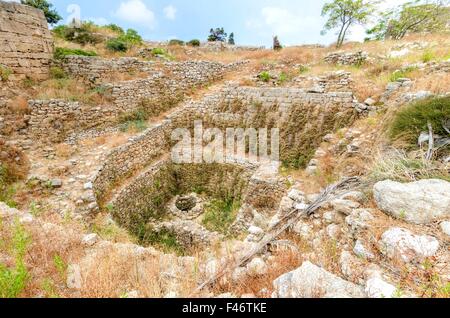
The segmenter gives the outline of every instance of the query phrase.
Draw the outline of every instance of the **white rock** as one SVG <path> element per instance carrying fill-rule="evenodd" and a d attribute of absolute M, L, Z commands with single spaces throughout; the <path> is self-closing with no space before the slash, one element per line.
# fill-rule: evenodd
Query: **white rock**
<path fill-rule="evenodd" d="M 282 198 L 280 203 L 280 207 L 279 209 L 282 214 L 284 214 L 291 211 L 294 206 L 294 201 L 290 198 L 286 196 Z"/>
<path fill-rule="evenodd" d="M 341 227 L 335 224 L 330 224 L 326 229 L 327 235 L 331 238 L 335 240 L 337 240 L 339 237 L 341 233 Z"/>
<path fill-rule="evenodd" d="M 450 222 L 448 221 L 443 221 L 445 222 L 441 222 L 440 225 L 441 229 L 446 235 L 450 236 Z"/>
<path fill-rule="evenodd" d="M 264 231 L 260 228 L 255 226 L 251 226 L 248 230 L 249 234 L 256 236 L 260 236 L 264 235 Z"/>
<path fill-rule="evenodd" d="M 395 258 L 400 257 L 400 259 L 407 263 L 415 261 L 420 262 L 424 259 L 435 255 L 439 248 L 439 242 L 434 237 L 428 236 L 421 236 L 412 234 L 410 231 L 400 228 L 391 228 L 382 235 L 382 238 L 380 243 L 382 252 L 391 258 Z"/>
<path fill-rule="evenodd" d="M 86 246 L 92 246 L 96 244 L 100 239 L 98 235 L 94 233 L 86 235 L 82 238 L 82 244 Z"/>
<path fill-rule="evenodd" d="M 20 217 L 19 222 L 22 224 L 30 224 L 34 222 L 34 218 L 30 213 L 29 215 L 28 213 Z"/>
<path fill-rule="evenodd" d="M 366 282 L 365 292 L 366 292 L 369 298 L 394 298 L 396 293 L 397 289 L 396 287 L 386 282 L 382 279 L 379 277 L 373 277 Z"/>
<path fill-rule="evenodd" d="M 363 243 L 359 240 L 358 240 L 355 245 L 353 250 L 355 254 L 359 257 L 366 259 L 374 259 L 375 257 L 373 253 L 366 249 L 366 248 Z"/>
<path fill-rule="evenodd" d="M 441 220 L 450 217 L 450 182 L 442 180 L 423 180 L 411 183 L 404 184 L 388 180 L 387 181 L 379 182 L 374 186 L 374 195 L 376 203 L 381 210 L 393 216 L 407 221 L 412 223 L 421 224 L 426 224 Z"/>
<path fill-rule="evenodd" d="M 349 200 L 338 199 L 331 201 L 331 204 L 335 211 L 346 215 L 350 215 L 354 209 L 360 208 L 360 204 L 357 202 Z"/>
<path fill-rule="evenodd" d="M 294 205 L 294 208 L 300 211 L 304 211 L 304 210 L 308 209 L 309 205 L 304 203 L 298 203 Z"/>
<path fill-rule="evenodd" d="M 66 283 L 68 288 L 71 289 L 78 289 L 78 290 L 82 288 L 82 281 L 81 270 L 80 266 L 76 264 L 73 264 L 68 266 L 67 273 L 67 278 Z"/>
<path fill-rule="evenodd" d="M 374 218 L 369 209 L 357 209 L 352 211 L 352 213 L 348 216 L 347 216 L 345 220 L 347 225 L 350 227 L 353 232 L 355 232 L 366 229 L 369 227 L 369 222 L 371 222 Z"/>
<path fill-rule="evenodd" d="M 352 298 L 363 298 L 366 296 L 362 287 L 342 279 L 309 262 L 304 262 L 302 266 L 296 270 L 283 275 L 276 279 L 273 283 L 274 289 L 273 298 L 318 298 L 333 295 L 333 297 Z"/>
<path fill-rule="evenodd" d="M 267 273 L 268 269 L 268 267 L 266 263 L 260 258 L 255 258 L 246 266 L 248 274 L 252 276 L 259 276 L 264 275 Z"/>
<path fill-rule="evenodd" d="M 301 236 L 302 239 L 306 240 L 310 239 L 313 233 L 313 228 L 311 225 L 307 224 L 302 221 L 300 221 L 294 226 L 293 231 L 293 232 Z"/>
<path fill-rule="evenodd" d="M 365 104 L 369 106 L 372 106 L 376 104 L 376 101 L 374 99 L 370 98 L 369 98 L 365 100 L 364 103 Z"/>
<path fill-rule="evenodd" d="M 323 215 L 323 219 L 324 219 L 326 223 L 330 224 L 336 222 L 336 216 L 334 212 L 330 211 L 329 212 L 325 212 Z"/>
<path fill-rule="evenodd" d="M 92 182 L 88 182 L 83 185 L 84 190 L 89 190 L 93 189 L 93 185 Z"/>
<path fill-rule="evenodd" d="M 302 192 L 296 189 L 291 189 L 289 193 L 288 192 L 288 197 L 294 201 L 300 203 L 301 203 L 305 201 L 305 194 Z"/>
<path fill-rule="evenodd" d="M 247 272 L 246 268 L 240 267 L 239 267 L 235 269 L 232 274 L 232 280 L 236 283 L 241 282 L 247 276 Z"/>

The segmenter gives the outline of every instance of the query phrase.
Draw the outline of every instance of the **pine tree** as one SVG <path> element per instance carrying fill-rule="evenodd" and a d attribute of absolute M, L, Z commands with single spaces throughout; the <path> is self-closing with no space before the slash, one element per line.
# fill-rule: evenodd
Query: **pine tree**
<path fill-rule="evenodd" d="M 233 45 L 235 45 L 234 34 L 233 32 L 229 35 L 228 44 Z"/>

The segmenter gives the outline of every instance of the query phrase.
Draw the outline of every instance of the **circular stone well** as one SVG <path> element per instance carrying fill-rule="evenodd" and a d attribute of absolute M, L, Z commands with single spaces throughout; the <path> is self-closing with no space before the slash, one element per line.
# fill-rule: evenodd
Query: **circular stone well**
<path fill-rule="evenodd" d="M 168 209 L 172 215 L 180 219 L 185 220 L 192 220 L 197 218 L 204 213 L 204 201 L 197 193 L 192 193 L 187 195 L 179 195 L 173 198 L 169 204 Z"/>

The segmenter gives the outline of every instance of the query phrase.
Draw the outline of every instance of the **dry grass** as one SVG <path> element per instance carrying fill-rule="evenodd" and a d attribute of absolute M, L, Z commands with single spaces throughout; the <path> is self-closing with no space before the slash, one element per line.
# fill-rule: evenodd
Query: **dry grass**
<path fill-rule="evenodd" d="M 28 102 L 26 98 L 22 96 L 17 96 L 9 101 L 8 103 L 8 107 L 10 111 L 14 114 L 21 115 L 29 114 L 31 110 L 30 109 L 28 105 Z"/>
<path fill-rule="evenodd" d="M 101 105 L 107 103 L 108 99 L 103 95 L 96 91 L 92 90 L 81 82 L 71 79 L 51 79 L 41 83 L 34 91 L 33 98 L 45 100 L 50 99 L 61 99 L 71 101 L 77 101 L 91 105 Z"/>
<path fill-rule="evenodd" d="M 450 73 L 439 73 L 430 75 L 418 77 L 415 81 L 413 87 L 414 91 L 418 91 L 422 90 L 431 92 L 438 95 L 443 94 L 450 92 Z"/>
<path fill-rule="evenodd" d="M 268 262 L 268 266 L 269 270 L 266 274 L 257 276 L 246 276 L 240 281 L 236 282 L 232 282 L 231 277 L 229 277 L 221 281 L 213 288 L 214 294 L 221 294 L 225 292 L 230 292 L 234 295 L 240 296 L 246 294 L 252 294 L 258 297 L 265 298 L 269 298 L 273 290 L 273 281 L 282 275 L 296 269 L 301 265 L 302 261 L 299 255 L 296 251 L 286 250 L 275 253 L 272 261 Z"/>
<path fill-rule="evenodd" d="M 64 144 L 62 143 L 55 146 L 55 150 L 56 156 L 63 159 L 67 159 L 71 157 L 74 154 L 75 150 L 73 147 L 67 144 Z"/>

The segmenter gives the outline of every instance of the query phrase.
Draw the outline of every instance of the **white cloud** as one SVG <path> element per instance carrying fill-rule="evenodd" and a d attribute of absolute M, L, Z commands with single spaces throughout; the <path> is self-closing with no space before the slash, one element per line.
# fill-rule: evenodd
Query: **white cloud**
<path fill-rule="evenodd" d="M 170 20 L 175 20 L 176 18 L 177 8 L 172 5 L 166 6 L 163 10 L 166 18 Z"/>
<path fill-rule="evenodd" d="M 302 16 L 301 12 L 296 12 L 282 8 L 276 7 L 264 7 L 260 13 L 260 17 L 248 20 L 246 23 L 247 28 L 253 29 L 259 33 L 259 35 L 266 37 L 275 35 L 279 36 L 283 43 L 288 45 L 299 44 L 305 32 L 311 32 L 311 30 L 320 30 L 323 22 L 321 17 L 309 16 Z"/>
<path fill-rule="evenodd" d="M 155 15 L 153 11 L 147 7 L 145 3 L 140 0 L 129 0 L 125 2 L 122 2 L 116 12 L 112 15 L 120 19 L 128 22 L 146 25 L 153 29 L 155 22 Z"/>

